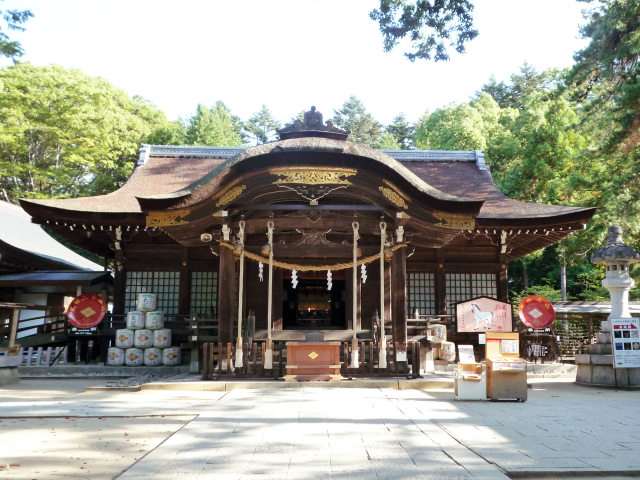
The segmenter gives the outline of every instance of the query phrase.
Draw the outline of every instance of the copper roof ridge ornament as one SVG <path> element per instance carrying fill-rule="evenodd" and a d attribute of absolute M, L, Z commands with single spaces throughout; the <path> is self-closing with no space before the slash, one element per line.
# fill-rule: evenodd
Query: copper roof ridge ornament
<path fill-rule="evenodd" d="M 309 137 L 315 137 L 328 138 L 338 140 L 346 140 L 351 131 L 343 130 L 335 126 L 330 119 L 323 123 L 323 114 L 316 110 L 316 106 L 312 106 L 310 111 L 305 112 L 303 120 L 297 119 L 292 123 L 277 131 L 281 140 Z"/>

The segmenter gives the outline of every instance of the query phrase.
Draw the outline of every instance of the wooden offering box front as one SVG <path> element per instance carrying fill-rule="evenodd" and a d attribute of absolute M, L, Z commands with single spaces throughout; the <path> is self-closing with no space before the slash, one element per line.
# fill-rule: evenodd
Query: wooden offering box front
<path fill-rule="evenodd" d="M 287 342 L 287 350 L 286 381 L 307 381 L 314 380 L 337 381 L 341 380 L 340 369 L 340 342 Z"/>

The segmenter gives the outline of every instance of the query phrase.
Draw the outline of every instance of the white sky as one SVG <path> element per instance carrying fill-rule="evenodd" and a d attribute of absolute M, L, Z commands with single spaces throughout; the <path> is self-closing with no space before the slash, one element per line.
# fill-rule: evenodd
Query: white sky
<path fill-rule="evenodd" d="M 0 9 L 30 9 L 34 14 L 23 33 L 10 33 L 27 51 L 22 60 L 41 65 L 54 63 L 105 78 L 131 95 L 141 95 L 166 112 L 169 119 L 193 115 L 199 102 L 210 106 L 218 100 L 224 101 L 234 114 L 245 120 L 265 103 L 282 123 L 314 104 L 327 120 L 352 95 L 357 96 L 380 123 L 387 124 L 401 111 L 414 123 L 427 111 L 454 102 L 465 102 L 493 75 L 498 80 L 507 80 L 525 61 L 541 69 L 571 66 L 573 53 L 587 44 L 579 38 L 578 27 L 585 4 L 572 0 L 475 0 L 474 19 L 480 35 L 469 44 L 465 55 L 452 55 L 451 62 L 408 61 L 399 48 L 385 55 L 377 24 L 369 19 L 368 12 L 377 6 L 376 0 L 92 0 L 6 0 L 0 3 Z"/>

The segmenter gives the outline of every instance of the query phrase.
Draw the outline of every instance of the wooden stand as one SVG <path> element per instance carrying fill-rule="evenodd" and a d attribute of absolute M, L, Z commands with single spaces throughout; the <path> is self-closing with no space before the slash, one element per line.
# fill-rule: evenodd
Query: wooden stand
<path fill-rule="evenodd" d="M 287 360 L 285 381 L 309 381 L 313 380 L 334 381 L 341 381 L 340 368 L 340 342 L 287 342 Z"/>

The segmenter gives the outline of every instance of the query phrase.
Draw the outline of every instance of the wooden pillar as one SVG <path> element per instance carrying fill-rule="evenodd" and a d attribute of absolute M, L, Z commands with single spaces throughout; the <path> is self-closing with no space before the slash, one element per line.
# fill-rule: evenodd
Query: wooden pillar
<path fill-rule="evenodd" d="M 353 329 L 353 278 L 351 269 L 346 269 L 347 274 L 345 276 L 345 306 L 347 329 Z M 361 315 L 361 282 L 358 281 L 356 287 L 357 294 L 356 303 L 356 330 L 361 330 L 362 326 Z"/>
<path fill-rule="evenodd" d="M 394 339 L 395 339 L 392 321 L 392 291 L 391 287 L 392 283 L 391 266 L 391 261 L 385 263 L 384 279 L 385 285 L 385 297 L 384 301 L 385 309 L 385 325 L 392 325 L 392 335 Z"/>
<path fill-rule="evenodd" d="M 235 268 L 233 254 L 232 250 L 221 245 L 219 259 L 218 294 L 218 333 L 219 341 L 223 346 L 233 341 L 233 308 L 235 292 Z"/>
<path fill-rule="evenodd" d="M 284 271 L 280 268 L 274 268 L 274 277 L 272 290 L 273 298 L 273 311 L 272 316 L 273 321 L 272 330 L 283 330 L 283 299 L 284 277 Z"/>
<path fill-rule="evenodd" d="M 407 336 L 406 311 L 406 298 L 407 294 L 406 281 L 406 248 L 400 248 L 393 253 L 391 269 L 392 273 L 392 280 L 391 284 L 392 296 L 392 316 L 393 342 L 399 345 L 399 351 L 406 351 Z"/>
<path fill-rule="evenodd" d="M 500 260 L 500 268 L 498 272 L 497 279 L 497 292 L 498 300 L 502 302 L 508 302 L 508 277 L 507 262 L 505 257 L 501 255 Z"/>
<path fill-rule="evenodd" d="M 444 254 L 442 250 L 438 250 L 436 256 L 435 288 L 436 304 L 436 314 L 443 315 L 447 314 L 446 287 L 446 274 L 444 266 Z"/>
<path fill-rule="evenodd" d="M 19 317 L 20 309 L 14 306 L 13 311 L 10 332 L 8 346 L 10 350 L 14 347 L 16 338 L 18 325 L 19 321 Z"/>
<path fill-rule="evenodd" d="M 189 264 L 189 248 L 183 246 L 182 251 L 182 257 L 180 269 L 179 299 L 178 308 L 178 315 L 188 316 L 191 312 L 190 311 L 191 306 L 190 302 L 191 288 L 191 267 Z"/>
<path fill-rule="evenodd" d="M 119 249 L 115 251 L 114 280 L 114 292 L 113 315 L 124 315 L 125 313 L 126 278 L 126 269 L 123 250 Z"/>

